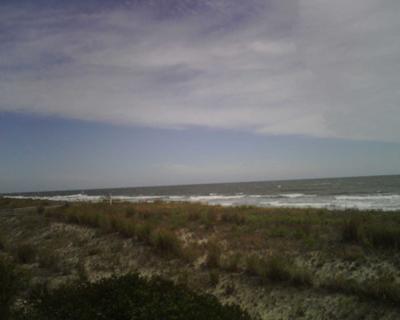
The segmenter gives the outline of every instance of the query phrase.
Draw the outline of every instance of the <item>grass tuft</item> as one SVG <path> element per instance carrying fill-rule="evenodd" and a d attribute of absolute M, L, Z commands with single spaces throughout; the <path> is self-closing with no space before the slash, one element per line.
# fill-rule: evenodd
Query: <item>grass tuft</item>
<path fill-rule="evenodd" d="M 160 253 L 165 256 L 171 256 L 178 257 L 182 256 L 182 247 L 180 241 L 173 231 L 163 228 L 161 228 L 153 231 L 150 237 L 150 242 L 156 250 Z"/>

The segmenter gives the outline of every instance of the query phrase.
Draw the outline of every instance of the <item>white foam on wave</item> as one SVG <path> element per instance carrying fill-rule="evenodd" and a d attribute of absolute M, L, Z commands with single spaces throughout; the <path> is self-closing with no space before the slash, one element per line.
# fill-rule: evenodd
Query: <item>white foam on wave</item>
<path fill-rule="evenodd" d="M 279 196 L 287 198 L 303 198 L 301 197 L 306 198 L 314 197 L 317 195 L 311 194 L 295 193 L 285 193 L 283 194 L 279 194 Z"/>
<path fill-rule="evenodd" d="M 5 196 L 3 197 L 14 199 L 24 199 L 43 200 L 59 201 L 74 202 L 96 202 L 100 201 L 105 198 L 104 197 L 99 195 L 92 195 L 78 194 L 75 194 L 71 195 L 66 195 L 44 196 Z"/>
<path fill-rule="evenodd" d="M 116 195 L 111 197 L 115 200 L 134 202 L 152 202 L 157 200 L 170 201 L 177 201 L 200 202 L 215 205 L 231 206 L 244 205 L 251 205 L 265 207 L 283 207 L 306 208 L 319 208 L 338 209 L 340 210 L 353 208 L 363 210 L 382 210 L 387 211 L 400 210 L 400 194 L 382 194 L 325 196 L 309 195 L 298 193 L 293 193 L 269 195 L 251 195 L 241 194 L 228 195 L 211 193 L 208 195 L 137 195 L 133 196 L 125 195 Z M 80 194 L 48 196 L 5 196 L 9 198 L 20 199 L 28 199 L 48 200 L 68 202 L 99 202 L 106 198 L 101 195 L 88 195 L 81 193 Z"/>
<path fill-rule="evenodd" d="M 367 195 L 343 195 L 335 196 L 336 201 L 337 200 L 369 200 L 400 200 L 400 195 L 396 194 L 371 194 Z"/>
<path fill-rule="evenodd" d="M 292 202 L 272 201 L 264 201 L 260 204 L 264 207 L 272 207 L 287 208 L 285 207 L 291 208 L 289 207 L 296 208 L 333 208 L 331 203 L 325 202 L 295 202 L 297 203 Z"/>
<path fill-rule="evenodd" d="M 224 200 L 241 199 L 246 197 L 246 195 L 225 195 L 209 194 L 211 195 L 201 196 L 189 196 L 188 199 L 190 201 L 197 201 L 201 202 L 206 201 Z"/>

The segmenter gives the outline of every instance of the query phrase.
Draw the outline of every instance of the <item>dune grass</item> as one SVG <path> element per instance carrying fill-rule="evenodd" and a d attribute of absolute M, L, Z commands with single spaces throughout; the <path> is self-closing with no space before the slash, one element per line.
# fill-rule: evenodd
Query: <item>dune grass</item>
<path fill-rule="evenodd" d="M 33 207 L 37 207 L 41 206 L 44 207 L 54 203 L 54 202 L 46 200 L 21 199 L 9 198 L 0 196 L 0 209 L 12 209 L 16 208 Z"/>
<path fill-rule="evenodd" d="M 152 247 L 156 253 L 166 258 L 180 259 L 186 263 L 192 263 L 198 258 L 205 257 L 204 267 L 214 270 L 224 270 L 228 272 L 243 272 L 259 278 L 261 282 L 303 287 L 320 287 L 334 291 L 383 300 L 400 302 L 400 296 L 391 282 L 384 281 L 380 284 L 372 280 L 359 283 L 349 279 L 333 277 L 322 283 L 317 284 L 311 271 L 294 263 L 294 257 L 317 251 L 334 259 L 352 260 L 362 258 L 366 251 L 387 252 L 398 250 L 400 242 L 400 217 L 399 213 L 361 212 L 355 210 L 335 211 L 316 209 L 261 208 L 247 206 L 235 207 L 210 206 L 197 203 L 175 202 L 157 202 L 151 203 L 115 203 L 111 206 L 107 203 L 74 203 L 52 210 L 46 210 L 45 215 L 51 219 L 98 228 L 105 233 L 117 232 L 123 237 L 134 239 Z M 194 240 L 186 241 L 180 235 L 183 230 L 194 235 Z M 200 238 L 208 241 L 197 243 Z"/>
<path fill-rule="evenodd" d="M 375 215 L 368 215 L 364 216 L 357 214 L 345 220 L 343 224 L 341 232 L 342 234 L 342 241 L 350 243 L 354 243 L 379 249 L 400 249 L 400 219 L 396 216 L 391 216 L 384 214 L 379 218 Z"/>

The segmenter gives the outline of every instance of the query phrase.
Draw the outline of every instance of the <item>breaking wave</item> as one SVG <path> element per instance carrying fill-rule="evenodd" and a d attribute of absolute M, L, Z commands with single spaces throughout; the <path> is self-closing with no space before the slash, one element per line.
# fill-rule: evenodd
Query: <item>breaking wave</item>
<path fill-rule="evenodd" d="M 380 210 L 389 211 L 400 210 L 400 194 L 376 194 L 354 195 L 321 195 L 297 193 L 269 194 L 246 194 L 242 193 L 232 194 L 221 194 L 211 193 L 207 195 L 121 195 L 112 195 L 113 200 L 136 202 L 153 202 L 158 200 L 167 201 L 178 201 L 199 202 L 213 205 L 232 206 L 249 205 L 263 207 L 282 207 L 305 208 L 310 208 L 347 209 L 351 208 L 363 210 Z M 82 193 L 77 194 L 44 196 L 6 196 L 10 198 L 21 199 L 29 198 L 34 199 L 71 202 L 98 202 L 108 198 L 103 195 L 89 195 Z"/>

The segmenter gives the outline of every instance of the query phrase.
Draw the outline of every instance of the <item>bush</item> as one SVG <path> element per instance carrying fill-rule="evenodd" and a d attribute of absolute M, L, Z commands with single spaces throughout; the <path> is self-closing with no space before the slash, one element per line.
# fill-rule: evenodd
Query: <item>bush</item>
<path fill-rule="evenodd" d="M 6 246 L 6 243 L 2 235 L 0 233 L 0 251 L 5 250 Z"/>
<path fill-rule="evenodd" d="M 273 282 L 279 282 L 286 281 L 291 279 L 291 275 L 287 259 L 284 258 L 279 256 L 270 256 L 264 263 L 263 269 L 264 268 L 262 276 L 263 276 L 267 279 Z"/>
<path fill-rule="evenodd" d="M 286 257 L 278 255 L 269 256 L 266 260 L 255 255 L 247 256 L 246 263 L 246 272 L 252 275 L 259 276 L 262 280 L 272 282 L 284 282 L 289 283 L 295 286 L 312 286 L 312 277 L 309 271 L 305 269 L 302 269 L 296 266 Z"/>
<path fill-rule="evenodd" d="M 357 243 L 361 241 L 360 226 L 361 223 L 359 219 L 354 218 L 350 218 L 343 224 L 341 232 L 342 241 L 350 243 Z"/>
<path fill-rule="evenodd" d="M 36 252 L 35 248 L 31 245 L 27 243 L 23 243 L 16 248 L 16 253 L 15 251 L 16 258 L 19 263 L 26 264 L 34 262 L 36 256 Z"/>
<path fill-rule="evenodd" d="M 152 226 L 148 223 L 147 222 L 139 224 L 136 227 L 136 234 L 138 239 L 146 243 L 148 243 L 150 239 L 150 235 L 152 230 Z"/>
<path fill-rule="evenodd" d="M 210 295 L 194 293 L 186 288 L 158 278 L 147 280 L 141 279 L 136 273 L 117 278 L 115 277 L 102 280 L 96 283 L 82 282 L 61 287 L 52 291 L 42 290 L 34 291 L 27 301 L 27 308 L 18 316 L 22 319 L 39 320 L 99 320 L 107 319 L 130 320 L 154 320 L 158 319 L 171 320 L 184 320 L 188 319 L 195 320 L 211 319 L 216 320 L 250 320 L 249 315 L 241 310 L 237 306 L 221 305 L 216 298 Z"/>
<path fill-rule="evenodd" d="M 379 221 L 362 221 L 361 218 L 353 217 L 345 222 L 342 228 L 342 241 L 350 243 L 357 243 L 378 248 L 382 248 L 395 249 L 400 248 L 400 226 L 397 224 L 390 224 L 386 222 Z"/>
<path fill-rule="evenodd" d="M 43 214 L 45 211 L 45 207 L 41 206 L 38 206 L 37 209 L 36 208 L 38 214 Z"/>
<path fill-rule="evenodd" d="M 125 213 L 126 217 L 130 218 L 135 216 L 136 212 L 134 208 L 132 207 L 130 207 L 126 209 Z"/>
<path fill-rule="evenodd" d="M 178 238 L 173 231 L 166 229 L 159 229 L 154 231 L 151 235 L 150 241 L 154 248 L 160 253 L 166 256 L 173 256 L 178 257 L 182 255 L 182 249 L 181 244 Z"/>
<path fill-rule="evenodd" d="M 8 261 L 4 259 L 0 259 L 0 313 L 1 319 L 5 320 L 9 318 L 10 310 L 15 298 L 18 291 L 19 284 L 17 275 L 14 266 Z"/>
<path fill-rule="evenodd" d="M 366 226 L 365 231 L 365 240 L 370 244 L 375 247 L 386 248 L 391 248 L 396 249 L 400 248 L 400 227 L 393 225 L 384 224 L 380 224 L 370 225 Z"/>
<path fill-rule="evenodd" d="M 244 214 L 235 212 L 225 212 L 221 214 L 221 219 L 223 222 L 236 224 L 237 225 L 242 225 L 246 223 L 246 218 Z"/>

